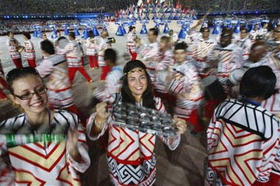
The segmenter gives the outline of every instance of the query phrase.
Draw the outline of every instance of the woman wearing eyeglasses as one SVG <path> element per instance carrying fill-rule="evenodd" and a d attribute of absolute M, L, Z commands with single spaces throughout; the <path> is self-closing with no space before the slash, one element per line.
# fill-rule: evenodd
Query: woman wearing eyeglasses
<path fill-rule="evenodd" d="M 30 67 L 19 69 L 14 69 L 7 74 L 7 80 L 11 94 L 15 103 L 20 105 L 25 112 L 21 114 L 0 123 L 0 185 L 11 183 L 12 184 L 19 185 L 23 183 L 28 183 L 31 185 L 52 185 L 52 186 L 68 184 L 79 185 L 79 181 L 78 172 L 83 172 L 88 168 L 90 161 L 87 151 L 87 147 L 85 141 L 85 135 L 76 115 L 67 111 L 59 110 L 48 110 L 48 101 L 46 93 L 46 88 L 40 76 L 36 70 Z"/>

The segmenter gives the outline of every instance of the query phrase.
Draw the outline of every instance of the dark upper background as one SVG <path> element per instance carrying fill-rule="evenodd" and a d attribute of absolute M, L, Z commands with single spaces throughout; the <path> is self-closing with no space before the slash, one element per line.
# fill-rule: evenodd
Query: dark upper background
<path fill-rule="evenodd" d="M 127 7 L 132 4 L 137 4 L 137 0 L 0 0 L 0 15 L 35 14 L 53 14 L 58 13 L 62 14 L 69 13 L 75 13 L 98 12 L 115 12 L 116 10 L 128 8 Z M 230 11 L 237 10 L 235 11 L 246 10 L 271 10 L 280 9 L 280 0 L 170 0 L 174 5 L 179 2 L 184 7 L 193 8 L 200 12 L 206 12 L 210 7 L 214 11 Z M 144 2 L 147 0 L 143 0 Z"/>

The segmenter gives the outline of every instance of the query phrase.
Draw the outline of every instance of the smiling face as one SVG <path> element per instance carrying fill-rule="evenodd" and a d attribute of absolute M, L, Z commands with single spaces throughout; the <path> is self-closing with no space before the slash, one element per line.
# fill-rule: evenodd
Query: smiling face
<path fill-rule="evenodd" d="M 186 58 L 187 54 L 185 50 L 181 49 L 177 50 L 175 50 L 174 53 L 174 57 L 177 63 L 181 64 L 182 63 L 186 60 Z"/>
<path fill-rule="evenodd" d="M 144 92 L 146 91 L 148 82 L 147 77 L 145 71 L 141 68 L 137 67 L 128 72 L 128 77 L 127 75 L 128 82 L 128 86 L 130 90 L 136 101 L 140 101 Z"/>
<path fill-rule="evenodd" d="M 210 39 L 209 38 L 209 29 L 207 28 L 205 28 L 202 33 L 202 36 L 204 40 Z"/>
<path fill-rule="evenodd" d="M 34 75 L 28 75 L 28 76 L 15 80 L 12 85 L 13 93 L 14 97 L 14 101 L 22 107 L 26 113 L 33 114 L 37 114 L 43 111 L 47 108 L 47 100 L 46 89 L 40 77 L 38 77 Z"/>

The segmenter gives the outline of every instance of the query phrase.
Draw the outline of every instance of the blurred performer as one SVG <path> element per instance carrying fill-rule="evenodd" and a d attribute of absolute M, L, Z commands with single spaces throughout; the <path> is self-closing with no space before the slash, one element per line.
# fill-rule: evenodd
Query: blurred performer
<path fill-rule="evenodd" d="M 0 61 L 0 99 L 5 99 L 7 98 L 5 92 L 4 94 L 5 90 L 9 89 L 8 88 L 8 85 L 5 79 L 5 77 L 1 62 L 1 59 Z"/>
<path fill-rule="evenodd" d="M 47 40 L 41 41 L 41 50 L 44 57 L 43 61 L 40 64 L 36 69 L 37 69 L 41 77 L 48 79 L 46 83 L 48 98 L 49 100 L 49 104 L 52 109 L 65 109 L 79 115 L 77 107 L 73 104 L 73 96 L 69 79 L 68 75 L 68 71 L 66 59 L 64 55 L 55 54 L 55 49 L 51 41 Z"/>
<path fill-rule="evenodd" d="M 75 77 L 76 72 L 78 71 L 86 78 L 88 82 L 92 82 L 91 78 L 85 70 L 83 66 L 82 59 L 82 53 L 80 45 L 75 39 L 75 35 L 74 32 L 70 32 L 68 38 L 69 36 L 69 41 L 70 41 L 66 46 L 63 53 L 65 52 L 68 65 L 69 79 L 71 84 L 73 84 L 73 81 Z"/>
<path fill-rule="evenodd" d="M 193 25 L 191 27 L 188 31 L 188 34 L 186 35 L 185 42 L 189 45 L 191 45 L 192 42 L 196 42 L 200 39 L 202 38 L 202 33 L 200 32 L 199 31 L 200 26 L 203 24 L 203 19 L 204 21 L 205 16 L 199 20 Z M 206 27 L 208 27 L 207 25 Z"/>
<path fill-rule="evenodd" d="M 209 125 L 207 131 L 208 166 L 205 185 L 215 186 L 220 185 L 265 186 L 277 186 L 279 183 L 279 176 L 275 174 L 275 170 L 279 170 L 279 120 L 271 113 L 261 106 L 261 102 L 271 96 L 275 89 L 276 78 L 271 68 L 264 66 L 260 66 L 248 70 L 244 75 L 241 81 L 240 88 L 241 99 L 227 99 L 217 107 Z"/>
<path fill-rule="evenodd" d="M 123 71 L 122 67 L 117 65 L 117 53 L 114 49 L 108 48 L 110 49 L 106 49 L 104 53 L 104 59 L 106 63 L 106 65 L 111 67 L 111 69 L 106 75 L 105 79 L 105 83 L 103 87 L 100 87 L 96 89 L 94 93 L 94 97 L 98 99 L 100 101 L 108 101 L 115 93 L 119 93 L 120 92 L 121 84 L 121 79 L 123 75 Z"/>
<path fill-rule="evenodd" d="M 261 35 L 262 35 L 264 39 L 268 39 L 267 38 L 269 35 L 268 26 L 268 22 L 262 22 L 261 26 L 262 24 L 262 28 L 260 29 Z"/>
<path fill-rule="evenodd" d="M 35 57 L 36 59 L 35 52 L 35 51 L 33 43 L 31 41 L 31 37 L 30 33 L 26 32 L 23 33 L 24 43 L 24 49 L 25 55 L 24 55 L 27 60 L 28 63 L 30 67 L 31 67 L 35 68 L 36 66 Z"/>
<path fill-rule="evenodd" d="M 242 26 L 240 29 L 240 33 L 239 37 L 236 37 L 235 40 L 236 45 L 240 47 L 243 51 L 243 60 L 247 60 L 249 56 L 250 48 L 251 50 L 252 43 L 251 39 L 249 37 L 248 32 L 246 28 L 247 27 Z"/>
<path fill-rule="evenodd" d="M 89 37 L 87 38 L 86 43 L 86 53 L 87 53 L 90 64 L 90 67 L 91 69 L 98 68 L 97 54 L 96 49 L 96 45 L 94 37 L 93 31 L 89 31 L 88 34 Z"/>
<path fill-rule="evenodd" d="M 111 46 L 109 45 L 111 44 L 107 43 L 108 33 L 106 30 L 104 30 L 101 32 L 101 36 L 98 40 L 98 44 L 97 42 L 96 48 L 98 53 L 98 66 L 102 68 L 101 70 L 101 75 L 100 78 L 101 80 L 105 80 L 105 76 L 103 75 L 102 74 L 107 74 L 109 70 L 110 70 L 108 66 L 106 66 L 104 59 L 104 51 Z"/>
<path fill-rule="evenodd" d="M 168 34 L 171 40 L 172 45 L 173 44 L 177 42 L 178 38 L 178 34 L 174 33 L 174 30 L 172 29 L 171 28 Z"/>
<path fill-rule="evenodd" d="M 157 28 L 150 28 L 148 32 L 148 37 L 149 43 L 140 48 L 140 52 L 138 52 L 142 57 L 142 59 L 145 65 L 146 65 L 147 71 L 149 74 L 153 84 L 154 84 L 155 80 L 155 67 L 159 60 L 159 44 L 157 41 L 158 36 L 159 32 Z"/>
<path fill-rule="evenodd" d="M 154 151 L 156 140 L 156 135 L 138 130 L 130 129 L 126 127 L 121 127 L 114 125 L 111 110 L 107 111 L 107 105 L 110 106 L 108 102 L 103 102 L 96 105 L 96 112 L 92 114 L 87 123 L 88 137 L 92 140 L 96 141 L 106 133 L 108 133 L 107 158 L 107 162 L 112 183 L 116 186 L 150 186 L 154 185 L 156 177 L 156 160 Z M 145 66 L 141 61 L 136 60 L 134 61 L 129 61 L 125 66 L 123 72 L 124 74 L 122 84 L 121 93 L 114 96 L 111 103 L 114 102 L 121 101 L 121 103 L 142 106 L 148 108 L 157 110 L 161 112 L 166 112 L 165 108 L 160 99 L 153 96 L 153 94 L 151 82 Z M 180 142 L 180 134 L 183 134 L 186 130 L 186 123 L 181 119 L 174 117 L 172 124 L 177 126 L 178 130 L 177 134 L 173 136 L 164 136 L 160 135 L 159 138 L 168 146 L 170 150 L 175 150 Z M 136 126 L 140 124 L 139 120 L 132 121 Z"/>
<path fill-rule="evenodd" d="M 176 96 L 177 100 L 176 101 L 176 105 L 174 111 L 180 118 L 187 120 L 192 111 L 196 109 L 199 105 L 202 98 L 202 91 L 200 87 L 200 78 L 195 68 L 190 61 L 186 61 L 186 56 L 187 44 L 183 42 L 175 44 L 174 55 L 176 64 L 174 65 L 172 74 L 171 75 L 171 82 L 169 86 L 169 91 Z"/>
<path fill-rule="evenodd" d="M 136 31 L 136 27 L 134 26 L 130 26 L 129 28 L 129 32 L 127 36 L 127 41 L 126 46 L 127 44 L 127 49 L 129 53 L 131 56 L 131 60 L 136 60 L 137 56 L 136 47 L 136 38 L 137 40 Z"/>
<path fill-rule="evenodd" d="M 250 32 L 250 37 L 254 43 L 255 39 L 256 41 L 257 36 L 263 35 L 262 34 L 262 32 L 260 28 L 259 29 L 259 24 L 255 24 L 254 27 Z"/>
<path fill-rule="evenodd" d="M 241 68 L 235 69 L 230 73 L 229 79 L 230 81 L 234 86 L 232 87 L 230 92 L 232 97 L 237 97 L 239 93 L 238 91 L 240 82 L 242 77 L 246 71 L 250 68 L 256 67 L 264 65 L 268 65 L 268 59 L 269 55 L 268 52 L 268 48 L 265 42 L 261 41 L 256 41 L 252 46 L 250 51 L 249 52 L 249 57 L 244 63 Z"/>
<path fill-rule="evenodd" d="M 64 50 L 66 46 L 69 42 L 69 41 L 66 37 L 62 36 L 58 38 L 54 43 L 55 49 L 55 53 L 57 54 L 67 56 L 64 54 Z"/>
<path fill-rule="evenodd" d="M 268 64 L 273 70 L 277 78 L 276 87 L 277 92 L 269 98 L 262 103 L 262 106 L 280 118 L 280 26 L 278 26 L 274 29 L 273 34 L 273 36 L 275 44 L 276 45 L 274 49 L 269 56 L 267 60 Z"/>
<path fill-rule="evenodd" d="M 9 52 L 12 60 L 16 67 L 17 68 L 21 68 L 23 67 L 22 62 L 21 55 L 19 51 L 18 51 L 20 48 L 19 42 L 14 38 L 14 33 L 10 31 L 9 33 L 8 31 L 8 36 L 9 38 L 8 42 Z"/>
<path fill-rule="evenodd" d="M 212 64 L 217 64 L 217 73 L 216 75 L 222 84 L 225 89 L 225 92 L 228 93 L 230 88 L 229 81 L 229 76 L 232 71 L 237 68 L 241 67 L 243 63 L 242 53 L 242 49 L 234 44 L 233 42 L 232 44 L 232 34 L 233 34 L 232 30 L 224 29 L 221 34 L 220 42 L 209 56 Z M 215 66 L 214 69 L 216 68 Z"/>
<path fill-rule="evenodd" d="M 172 95 L 168 93 L 168 84 L 166 79 L 170 70 L 171 70 L 174 65 L 174 60 L 173 55 L 171 38 L 167 36 L 162 36 L 160 39 L 160 50 L 159 57 L 160 57 L 159 61 L 155 66 L 156 74 L 156 78 L 154 86 L 156 96 L 162 98 L 162 100 L 167 108 L 168 112 L 172 112 L 171 108 L 174 106 L 175 102 L 176 99 Z"/>
<path fill-rule="evenodd" d="M 210 66 L 209 64 L 210 62 L 208 58 L 207 59 L 208 56 L 213 50 L 216 44 L 215 40 L 209 38 L 209 29 L 208 27 L 204 27 L 201 31 L 202 33 L 202 37 L 201 39 L 197 39 L 191 46 L 192 56 L 194 63 L 195 67 L 196 67 L 198 72 L 202 78 L 207 76 L 209 74 L 205 73 Z"/>

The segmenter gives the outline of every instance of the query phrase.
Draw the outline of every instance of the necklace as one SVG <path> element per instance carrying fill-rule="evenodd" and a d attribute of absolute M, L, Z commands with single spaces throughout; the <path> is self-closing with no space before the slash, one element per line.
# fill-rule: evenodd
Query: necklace
<path fill-rule="evenodd" d="M 37 131 L 45 125 L 32 125 L 29 123 L 28 122 L 27 116 L 25 113 L 25 117 L 24 115 L 26 121 L 27 121 L 28 126 L 29 124 L 29 129 L 30 129 L 33 135 L 38 134 L 39 132 L 39 134 L 42 133 Z M 48 132 L 45 131 L 44 133 L 46 133 L 50 134 L 51 117 L 51 113 L 49 109 L 47 109 L 48 115 L 48 125 L 46 127 L 48 128 Z"/>

